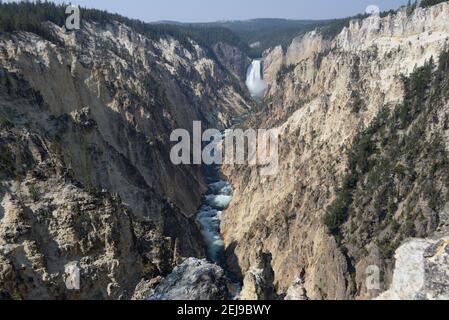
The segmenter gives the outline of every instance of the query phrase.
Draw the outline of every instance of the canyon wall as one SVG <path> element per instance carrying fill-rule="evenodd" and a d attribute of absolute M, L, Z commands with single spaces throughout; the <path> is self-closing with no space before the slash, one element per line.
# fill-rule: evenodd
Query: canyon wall
<path fill-rule="evenodd" d="M 375 16 L 353 21 L 333 39 L 326 39 L 317 31 L 298 37 L 286 51 L 279 47 L 266 52 L 264 57 L 265 77 L 269 84 L 269 92 L 263 101 L 266 105 L 245 123 L 245 127 L 280 128 L 280 161 L 278 174 L 266 177 L 260 176 L 256 167 L 226 167 L 225 171 L 235 189 L 233 202 L 222 218 L 222 231 L 226 242 L 228 263 L 235 273 L 243 275 L 255 265 L 258 250 L 271 252 L 276 286 L 280 293 L 286 293 L 299 277 L 307 296 L 312 299 L 363 299 L 375 297 L 391 283 L 395 259 L 390 254 L 408 237 L 427 237 L 440 227 L 443 219 L 439 212 L 447 198 L 446 172 L 443 165 L 449 144 L 447 128 L 444 124 L 448 111 L 445 96 L 435 96 L 442 90 L 438 78 L 446 79 L 442 74 L 430 76 L 434 69 L 444 70 L 445 59 L 437 69 L 439 55 L 449 45 L 449 3 L 409 12 L 406 7 L 385 17 Z M 380 290 L 369 290 L 366 285 L 366 271 L 372 264 L 381 270 L 383 286 Z M 431 89 L 421 83 L 423 78 L 432 83 Z M 413 111 L 416 105 L 424 106 L 418 111 Z M 437 199 L 431 199 L 432 194 L 442 195 Z M 392 156 L 394 149 L 403 154 Z M 423 190 L 426 185 L 433 193 Z M 389 156 L 394 163 L 387 163 Z"/>
<path fill-rule="evenodd" d="M 182 43 L 174 37 L 168 36 L 155 40 L 138 33 L 126 25 L 112 21 L 100 23 L 84 21 L 80 31 L 71 32 L 47 22 L 53 40 L 49 41 L 29 32 L 0 33 L 0 120 L 1 176 L 0 193 L 0 293 L 2 297 L 31 299 L 88 298 L 114 299 L 131 297 L 133 289 L 142 278 L 167 274 L 180 257 L 204 257 L 203 239 L 193 216 L 207 187 L 197 166 L 174 166 L 170 160 L 170 133 L 179 127 L 192 131 L 192 121 L 201 120 L 204 126 L 227 127 L 232 118 L 248 111 L 247 92 L 233 73 L 233 59 L 225 66 L 211 51 L 194 42 Z M 81 291 L 67 291 L 64 282 L 65 268 L 74 262 L 81 271 Z M 231 46 L 233 54 L 240 52 Z"/>

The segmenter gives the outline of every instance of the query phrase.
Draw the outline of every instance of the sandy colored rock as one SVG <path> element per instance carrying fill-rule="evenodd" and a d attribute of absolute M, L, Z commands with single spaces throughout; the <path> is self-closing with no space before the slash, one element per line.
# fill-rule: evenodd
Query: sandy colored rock
<path fill-rule="evenodd" d="M 375 244 L 365 247 L 368 254 L 351 261 L 342 251 L 323 223 L 326 208 L 332 203 L 347 169 L 346 151 L 352 144 L 354 138 L 374 120 L 384 106 L 391 108 L 402 102 L 403 88 L 400 75 L 408 75 L 433 57 L 434 62 L 447 44 L 449 33 L 449 4 L 443 3 L 426 9 L 420 8 L 409 15 L 402 9 L 385 17 L 371 17 L 353 22 L 329 43 L 316 41 L 313 53 L 302 55 L 300 41 L 312 41 L 313 35 L 297 39 L 287 52 L 296 65 L 277 83 L 278 66 L 287 65 L 287 56 L 279 47 L 268 52 L 264 60 L 265 78 L 269 81 L 270 91 L 266 98 L 267 108 L 252 117 L 245 125 L 246 127 L 280 128 L 280 161 L 278 174 L 266 177 L 259 176 L 257 168 L 228 167 L 224 169 L 234 188 L 234 198 L 229 208 L 223 215 L 222 229 L 227 247 L 227 260 L 232 270 L 243 277 L 256 261 L 254 249 L 260 241 L 265 249 L 273 254 L 272 264 L 279 293 L 286 293 L 297 276 L 297 270 L 305 270 L 304 286 L 310 299 L 369 299 L 380 293 L 367 290 L 365 286 L 365 269 L 371 265 L 380 265 L 385 271 L 386 282 L 391 281 L 393 264 L 381 260 Z M 352 111 L 352 93 L 356 89 L 364 102 L 363 109 L 357 112 Z M 440 127 L 435 128 L 429 121 L 428 130 L 445 133 Z M 446 106 L 434 112 L 443 120 Z M 405 211 L 405 206 L 399 206 L 398 217 Z"/>

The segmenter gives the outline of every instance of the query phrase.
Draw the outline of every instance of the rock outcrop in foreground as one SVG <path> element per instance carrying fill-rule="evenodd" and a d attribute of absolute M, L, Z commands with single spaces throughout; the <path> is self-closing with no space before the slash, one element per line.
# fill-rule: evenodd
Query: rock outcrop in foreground
<path fill-rule="evenodd" d="M 228 281 L 225 276 L 222 268 L 205 260 L 200 260 L 193 258 L 189 258 L 180 265 L 175 268 L 171 274 L 161 281 L 161 282 L 154 290 L 150 290 L 145 299 L 148 300 L 224 300 L 228 298 L 228 289 L 227 287 Z"/>
<path fill-rule="evenodd" d="M 415 239 L 411 240 L 399 248 L 396 253 L 396 265 L 393 277 L 393 282 L 390 289 L 378 297 L 377 300 L 449 300 L 449 236 L 438 240 L 433 240 Z"/>

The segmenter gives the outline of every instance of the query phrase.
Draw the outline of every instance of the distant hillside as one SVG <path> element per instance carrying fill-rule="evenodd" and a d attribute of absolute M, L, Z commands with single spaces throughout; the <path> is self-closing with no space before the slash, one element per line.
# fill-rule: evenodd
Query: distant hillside
<path fill-rule="evenodd" d="M 235 33 L 245 42 L 251 47 L 250 55 L 255 56 L 260 56 L 264 50 L 279 45 L 287 45 L 295 37 L 302 33 L 312 30 L 318 26 L 326 24 L 326 21 L 299 20 L 273 19 L 253 19 L 255 20 L 241 21 L 231 21 L 203 24 L 207 26 L 217 26 L 227 28 L 231 30 Z"/>
<path fill-rule="evenodd" d="M 92 21 L 103 23 L 114 21 L 120 22 L 131 27 L 137 32 L 156 40 L 162 37 L 171 36 L 179 40 L 181 44 L 188 47 L 190 44 L 189 37 L 207 49 L 219 42 L 226 43 L 238 48 L 251 57 L 260 57 L 265 50 L 279 45 L 288 46 L 293 38 L 319 27 L 325 36 L 331 38 L 337 34 L 354 18 L 360 18 L 361 16 L 330 20 L 299 20 L 277 19 L 256 19 L 244 21 L 228 21 L 208 23 L 182 23 L 171 21 L 167 21 L 155 23 L 146 23 L 139 20 L 127 18 L 117 14 L 112 14 L 102 10 L 82 8 L 82 21 Z M 0 32 L 23 31 L 30 31 L 50 40 L 52 36 L 43 22 L 50 21 L 58 25 L 63 25 L 67 16 L 65 12 L 65 5 L 57 5 L 47 2 L 34 3 L 30 2 L 12 3 L 4 3 L 0 2 Z"/>
<path fill-rule="evenodd" d="M 360 16 L 329 20 L 299 20 L 277 19 L 256 19 L 244 21 L 227 21 L 210 23 L 186 24 L 184 26 L 211 28 L 225 28 L 230 30 L 238 36 L 249 48 L 248 54 L 253 57 L 260 57 L 265 50 L 276 46 L 281 45 L 287 47 L 294 38 L 302 34 L 315 29 L 320 29 L 326 37 L 331 38 L 340 32 L 345 26 L 349 25 L 349 21 L 354 18 L 360 18 L 364 16 Z M 179 26 L 183 24 L 172 22 L 164 22 L 166 23 Z"/>

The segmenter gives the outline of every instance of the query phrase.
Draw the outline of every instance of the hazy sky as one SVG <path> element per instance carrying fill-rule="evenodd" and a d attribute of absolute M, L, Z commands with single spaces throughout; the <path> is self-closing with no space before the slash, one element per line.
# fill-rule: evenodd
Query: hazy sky
<path fill-rule="evenodd" d="M 382 10 L 395 9 L 406 3 L 408 0 L 69 0 L 63 1 L 55 0 L 56 3 L 69 2 L 85 7 L 92 7 L 101 9 L 150 22 L 164 20 L 171 20 L 185 22 L 205 22 L 221 20 L 238 20 L 258 18 L 318 19 L 337 18 L 353 15 L 364 12 L 366 7 L 370 5 L 377 5 Z"/>

